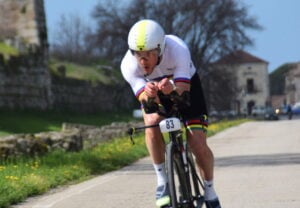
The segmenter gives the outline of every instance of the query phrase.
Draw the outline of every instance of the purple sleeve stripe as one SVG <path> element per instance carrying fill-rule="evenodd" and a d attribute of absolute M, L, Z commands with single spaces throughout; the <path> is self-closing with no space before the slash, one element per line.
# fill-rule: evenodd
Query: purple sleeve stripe
<path fill-rule="evenodd" d="M 175 77 L 174 82 L 181 82 L 190 83 L 190 79 L 186 78 L 176 78 Z"/>

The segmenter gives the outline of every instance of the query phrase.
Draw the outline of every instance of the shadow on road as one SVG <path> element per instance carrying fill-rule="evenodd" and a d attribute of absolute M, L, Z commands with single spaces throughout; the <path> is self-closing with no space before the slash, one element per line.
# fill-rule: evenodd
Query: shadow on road
<path fill-rule="evenodd" d="M 141 161 L 134 163 L 129 166 L 127 166 L 123 168 L 118 171 L 119 174 L 125 174 L 142 175 L 152 175 L 154 174 L 154 170 L 153 166 L 150 162 L 150 160 L 141 160 Z"/>
<path fill-rule="evenodd" d="M 300 153 L 290 153 L 288 154 L 280 154 L 258 155 L 249 155 L 235 156 L 229 157 L 215 158 L 215 166 L 218 167 L 241 166 L 239 167 L 260 166 L 269 166 L 292 165 L 300 165 Z M 121 174 L 153 175 L 154 173 L 153 167 L 149 161 L 145 162 L 146 161 L 140 161 L 142 162 L 135 163 L 130 166 L 125 167 L 119 170 L 118 173 Z"/>
<path fill-rule="evenodd" d="M 300 163 L 300 154 L 295 153 L 293 154 L 279 154 L 261 155 L 257 155 L 237 156 L 230 157 L 216 158 L 215 161 L 215 166 L 217 167 L 238 166 L 266 166 L 271 165 L 269 166 L 290 165 L 299 165 Z"/>

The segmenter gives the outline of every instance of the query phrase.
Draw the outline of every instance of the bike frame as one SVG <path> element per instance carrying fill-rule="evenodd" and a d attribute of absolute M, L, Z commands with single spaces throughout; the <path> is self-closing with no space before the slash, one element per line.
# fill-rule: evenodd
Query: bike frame
<path fill-rule="evenodd" d="M 166 153 L 167 171 L 169 184 L 169 188 L 171 193 L 171 202 L 170 206 L 174 208 L 201 208 L 204 202 L 204 198 L 200 191 L 200 185 L 204 190 L 204 187 L 198 175 L 194 166 L 194 161 L 192 155 L 183 139 L 183 133 L 181 123 L 182 114 L 181 114 L 182 110 L 188 108 L 190 105 L 190 98 L 189 92 L 185 91 L 180 95 L 175 91 L 174 91 L 169 94 L 170 99 L 173 103 L 172 108 L 167 112 L 160 108 L 153 98 L 142 101 L 144 107 L 145 113 L 157 113 L 160 115 L 165 117 L 159 124 L 134 128 L 128 130 L 132 143 L 134 144 L 132 136 L 136 130 L 151 128 L 159 126 L 162 133 L 168 133 L 169 137 L 169 141 L 166 147 Z M 176 194 L 177 187 L 175 187 L 175 183 L 176 173 L 179 181 L 180 190 L 179 194 Z M 176 195 L 180 195 L 179 199 Z"/>
<path fill-rule="evenodd" d="M 196 168 L 194 166 L 192 155 L 189 151 L 187 146 L 183 138 L 183 133 L 180 119 L 176 117 L 171 117 L 162 120 L 159 124 L 128 129 L 128 133 L 130 134 L 131 141 L 134 143 L 132 136 L 135 132 L 135 131 L 143 129 L 157 127 L 159 126 L 162 133 L 168 133 L 169 140 L 166 146 L 166 161 L 168 168 L 167 168 L 169 184 L 169 188 L 171 193 L 171 207 L 184 207 L 193 208 L 191 207 L 199 208 L 203 206 L 204 200 L 203 194 L 201 194 L 199 186 L 203 188 L 203 184 L 200 178 L 196 172 Z M 181 191 L 181 202 L 177 202 L 177 198 L 175 189 L 174 184 L 174 170 L 175 168 L 180 181 Z M 174 164 L 169 164 L 173 162 L 174 157 L 176 160 Z"/>
<path fill-rule="evenodd" d="M 183 132 L 182 129 L 178 130 L 169 130 L 169 142 L 167 145 L 167 153 L 166 158 L 168 166 L 167 170 L 168 174 L 169 185 L 171 194 L 172 207 L 186 207 L 190 208 L 195 207 L 200 208 L 204 203 L 204 199 L 203 194 L 201 194 L 199 186 L 204 188 L 203 184 L 196 171 L 192 154 L 189 150 L 187 144 L 184 140 Z M 180 202 L 177 201 L 176 190 L 174 179 L 174 168 L 176 171 L 180 186 L 180 195 L 181 199 Z M 169 124 L 172 118 L 168 118 L 170 119 Z M 164 119 L 161 123 L 165 122 Z M 175 163 L 175 168 L 174 165 L 173 162 Z"/>

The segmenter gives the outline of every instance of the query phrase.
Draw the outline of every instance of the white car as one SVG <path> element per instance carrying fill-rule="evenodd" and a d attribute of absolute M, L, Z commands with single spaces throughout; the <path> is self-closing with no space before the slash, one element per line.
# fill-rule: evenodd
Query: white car
<path fill-rule="evenodd" d="M 252 109 L 251 115 L 252 114 L 254 116 L 261 116 L 265 114 L 266 108 L 265 106 L 254 106 Z"/>

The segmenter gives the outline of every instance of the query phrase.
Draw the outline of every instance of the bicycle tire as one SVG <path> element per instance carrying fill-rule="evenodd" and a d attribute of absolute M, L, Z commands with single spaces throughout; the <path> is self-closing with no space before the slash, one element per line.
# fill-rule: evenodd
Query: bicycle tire
<path fill-rule="evenodd" d="M 183 167 L 184 167 L 182 159 L 180 154 L 181 154 L 173 143 L 172 142 L 167 145 L 167 170 L 168 174 L 169 186 L 171 201 L 171 206 L 174 208 L 179 208 L 177 207 L 184 208 L 190 208 L 190 191 L 189 191 L 187 182 Z"/>

